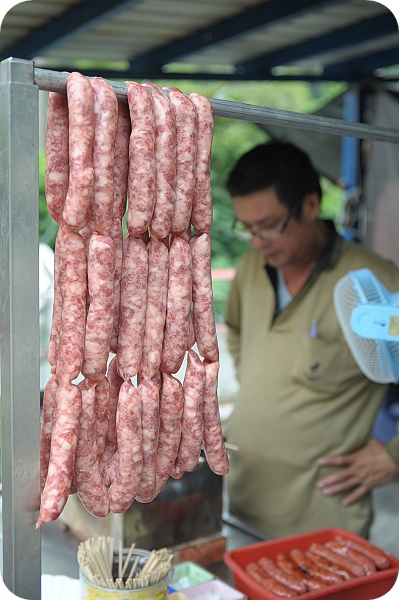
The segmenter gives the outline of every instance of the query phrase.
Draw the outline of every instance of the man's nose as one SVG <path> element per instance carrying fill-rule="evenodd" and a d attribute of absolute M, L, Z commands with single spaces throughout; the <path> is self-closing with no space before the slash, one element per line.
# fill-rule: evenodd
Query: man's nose
<path fill-rule="evenodd" d="M 261 236 L 254 235 L 251 240 L 251 243 L 254 248 L 258 248 L 258 249 L 270 246 L 270 244 L 271 240 L 269 239 L 262 238 Z"/>

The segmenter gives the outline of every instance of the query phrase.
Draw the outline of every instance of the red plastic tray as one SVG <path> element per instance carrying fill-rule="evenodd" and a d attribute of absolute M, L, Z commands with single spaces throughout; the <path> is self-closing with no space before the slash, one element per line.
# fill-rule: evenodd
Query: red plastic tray
<path fill-rule="evenodd" d="M 286 553 L 295 548 L 307 551 L 313 542 L 323 544 L 333 539 L 337 536 L 364 542 L 364 539 L 348 531 L 341 529 L 325 529 L 295 536 L 287 537 L 269 541 L 261 542 L 229 551 L 224 554 L 224 562 L 232 571 L 235 587 L 239 590 L 247 594 L 249 600 L 276 600 L 277 596 L 264 588 L 254 580 L 246 573 L 245 568 L 250 562 L 257 562 L 263 555 L 274 560 L 281 551 Z M 342 583 L 329 586 L 326 590 L 308 592 L 297 597 L 305 600 L 312 600 L 321 598 L 325 600 L 368 600 L 377 598 L 387 593 L 393 586 L 397 578 L 399 569 L 399 559 L 385 552 L 391 563 L 390 568 L 376 572 L 372 575 L 352 579 Z"/>

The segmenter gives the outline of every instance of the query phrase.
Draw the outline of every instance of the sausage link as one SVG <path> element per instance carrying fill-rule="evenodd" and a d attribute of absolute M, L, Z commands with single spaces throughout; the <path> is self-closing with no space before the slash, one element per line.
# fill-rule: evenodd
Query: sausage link
<path fill-rule="evenodd" d="M 173 109 L 168 96 L 156 84 L 146 83 L 142 84 L 151 90 L 154 110 L 156 134 L 155 141 L 156 181 L 156 199 L 150 225 L 151 234 L 159 239 L 163 239 L 170 233 L 176 197 L 175 187 L 176 183 L 176 129 Z"/>
<path fill-rule="evenodd" d="M 129 147 L 131 131 L 131 126 L 129 108 L 127 103 L 118 102 L 118 108 L 117 127 L 115 143 L 114 160 L 114 189 L 113 212 L 113 220 L 121 220 L 124 216 L 126 211 L 127 203 L 128 176 L 129 170 Z"/>
<path fill-rule="evenodd" d="M 200 94 L 192 93 L 188 96 L 196 108 L 197 116 L 197 144 L 196 167 L 196 182 L 192 210 L 191 221 L 197 233 L 209 232 L 211 227 L 213 218 L 212 205 L 212 194 L 210 168 L 211 160 L 211 151 L 214 121 L 214 115 L 213 108 L 209 100 Z"/>
<path fill-rule="evenodd" d="M 109 488 L 113 482 L 118 472 L 119 458 L 119 454 L 117 449 L 114 454 L 108 459 L 104 466 L 102 470 L 102 479 L 105 487 Z"/>
<path fill-rule="evenodd" d="M 156 496 L 159 493 L 166 483 L 171 473 L 177 457 L 181 436 L 181 424 L 184 402 L 184 393 L 182 384 L 178 379 L 167 373 L 162 374 L 162 383 L 160 401 L 160 413 L 158 443 L 156 462 Z"/>
<path fill-rule="evenodd" d="M 51 452 L 46 482 L 43 490 L 39 516 L 36 526 L 38 529 L 43 523 L 53 521 L 59 517 L 65 505 L 69 495 L 73 476 L 77 442 L 77 437 L 82 409 L 82 400 L 80 388 L 65 379 L 60 382 L 56 395 L 56 407 L 53 419 L 53 427 L 51 439 Z"/>
<path fill-rule="evenodd" d="M 88 260 L 89 252 L 90 240 L 93 232 L 92 231 L 91 226 L 90 228 L 87 224 L 84 228 L 79 231 L 80 236 L 81 235 L 85 245 L 86 251 L 86 256 Z"/>
<path fill-rule="evenodd" d="M 339 577 L 339 580 L 337 578 L 337 581 L 347 580 L 351 579 L 353 576 L 350 571 L 341 566 L 336 563 L 329 560 L 324 557 L 319 555 L 312 551 L 308 551 L 307 556 L 320 567 L 324 568 Z"/>
<path fill-rule="evenodd" d="M 62 217 L 62 213 L 68 189 L 69 173 L 69 159 L 68 148 L 69 126 L 68 105 L 66 95 L 55 92 L 49 92 L 47 112 L 46 149 L 45 184 L 45 193 L 47 206 L 49 213 L 53 220 L 60 224 Z"/>
<path fill-rule="evenodd" d="M 201 360 L 194 350 L 190 350 L 188 354 L 186 371 L 183 384 L 184 396 L 184 404 L 182 418 L 181 440 L 178 452 L 175 469 L 176 474 L 179 478 L 185 471 L 192 471 L 197 467 L 203 440 L 203 400 L 205 384 L 205 367 Z"/>
<path fill-rule="evenodd" d="M 219 354 L 214 313 L 212 285 L 211 264 L 211 239 L 208 233 L 197 236 L 193 236 L 190 241 L 190 245 L 192 254 L 193 284 L 192 298 L 193 300 L 193 323 L 195 338 L 199 351 L 203 358 L 211 362 L 219 360 Z"/>
<path fill-rule="evenodd" d="M 148 279 L 145 324 L 142 356 L 141 363 L 141 375 L 151 378 L 158 372 L 160 367 L 162 354 L 162 347 L 166 314 L 167 295 L 168 287 L 168 250 L 164 243 L 155 238 L 151 238 L 147 245 L 148 255 Z"/>
<path fill-rule="evenodd" d="M 113 218 L 114 188 L 114 171 L 115 147 L 118 119 L 118 101 L 113 87 L 104 79 L 100 77 L 94 77 L 89 80 L 92 87 L 94 99 L 94 114 L 95 120 L 93 150 L 93 158 L 94 180 L 92 208 L 89 224 L 92 230 L 102 235 L 109 235 Z"/>
<path fill-rule="evenodd" d="M 176 168 L 175 203 L 170 231 L 174 234 L 182 234 L 189 228 L 195 187 L 197 141 L 197 115 L 195 107 L 193 103 L 188 96 L 176 88 L 169 88 L 168 93 L 174 116 L 176 131 Z"/>
<path fill-rule="evenodd" d="M 84 376 L 93 381 L 101 381 L 105 375 L 109 354 L 114 315 L 114 298 L 113 291 L 115 264 L 115 252 L 112 237 L 100 235 L 94 232 L 90 239 L 88 261 L 88 286 L 90 301 L 85 329 L 84 356 L 82 367 L 82 372 Z"/>
<path fill-rule="evenodd" d="M 203 417 L 204 421 L 203 430 L 203 436 L 204 450 L 207 461 L 212 471 L 219 475 L 226 475 L 229 470 L 229 462 L 225 446 L 222 430 L 220 417 L 217 391 L 218 383 L 219 362 L 204 363 L 205 369 L 205 383 L 203 401 Z"/>
<path fill-rule="evenodd" d="M 344 539 L 338 536 L 337 540 L 341 541 L 349 547 L 358 551 L 370 558 L 376 565 L 378 569 L 385 569 L 390 567 L 390 562 L 389 558 L 383 551 L 369 543 L 365 540 L 361 542 L 347 538 Z"/>
<path fill-rule="evenodd" d="M 122 273 L 123 251 L 123 236 L 122 221 L 119 219 L 115 219 L 111 227 L 110 237 L 112 238 L 114 245 L 115 265 L 113 287 L 113 324 L 110 342 L 110 350 L 115 354 L 117 353 L 119 328 L 120 312 L 121 283 Z"/>
<path fill-rule="evenodd" d="M 135 82 L 128 82 L 127 96 L 131 123 L 131 132 L 129 146 L 128 202 L 127 225 L 129 234 L 137 236 L 145 232 L 149 227 L 154 209 L 156 198 L 156 179 L 155 138 L 156 134 L 154 109 L 151 92 L 143 86 Z"/>
<path fill-rule="evenodd" d="M 86 267 L 86 249 L 81 235 L 63 226 L 59 231 L 59 277 L 62 301 L 62 314 L 60 338 L 58 352 L 56 371 L 60 379 L 66 374 L 71 382 L 78 376 L 81 370 L 83 360 L 85 327 L 86 321 L 86 298 L 87 294 Z"/>
<path fill-rule="evenodd" d="M 193 322 L 193 318 L 192 309 L 190 311 L 188 321 L 189 319 L 188 330 L 188 337 L 187 350 L 189 350 L 193 347 L 196 342 L 195 337 Z"/>
<path fill-rule="evenodd" d="M 63 210 L 63 222 L 74 229 L 83 229 L 90 219 L 93 199 L 94 180 L 93 157 L 94 123 L 94 98 L 92 88 L 88 79 L 78 72 L 73 72 L 68 76 L 67 87 L 67 94 L 69 113 L 69 184 Z"/>
<path fill-rule="evenodd" d="M 123 248 L 123 261 L 121 287 L 120 319 L 119 328 L 117 362 L 119 375 L 125 380 L 129 377 L 135 377 L 139 370 L 141 361 L 144 335 L 148 271 L 148 254 L 146 244 L 140 239 L 133 237 L 129 234 L 125 240 Z"/>
<path fill-rule="evenodd" d="M 370 558 L 358 551 L 352 548 L 349 548 L 345 543 L 337 541 L 330 541 L 325 544 L 325 546 L 340 555 L 348 558 L 361 566 L 365 570 L 366 575 L 370 575 L 377 571 L 377 567 L 375 563 Z"/>
<path fill-rule="evenodd" d="M 119 375 L 117 371 L 116 356 L 114 356 L 108 366 L 107 375 L 107 379 L 109 383 L 109 396 L 107 410 L 107 432 L 104 449 L 100 461 L 100 470 L 102 471 L 109 460 L 115 453 L 117 449 L 116 417 L 118 401 L 120 390 L 123 380 Z"/>
<path fill-rule="evenodd" d="M 111 513 L 121 513 L 126 511 L 135 499 L 140 482 L 143 465 L 143 447 L 141 413 L 141 399 L 137 390 L 130 380 L 126 380 L 121 386 L 118 403 L 116 424 L 118 447 L 118 466 L 116 474 L 109 489 L 110 509 Z"/>
<path fill-rule="evenodd" d="M 290 556 L 300 569 L 307 573 L 313 577 L 320 579 L 328 585 L 334 584 L 338 582 L 342 582 L 344 580 L 342 578 L 328 571 L 324 568 L 319 566 L 309 557 L 307 553 L 298 549 L 294 549 L 290 551 Z"/>
<path fill-rule="evenodd" d="M 103 455 L 108 434 L 109 419 L 108 418 L 108 410 L 110 398 L 110 383 L 105 375 L 102 380 L 96 383 L 95 388 L 95 407 L 96 429 L 98 456 L 98 460 L 100 461 Z"/>
<path fill-rule="evenodd" d="M 188 242 L 179 237 L 173 237 L 169 251 L 169 259 L 167 305 L 161 364 L 161 372 L 177 373 L 182 363 L 188 346 L 189 320 L 192 298 L 192 261 L 190 247 Z"/>
<path fill-rule="evenodd" d="M 310 548 L 311 551 L 347 569 L 350 573 L 356 577 L 360 577 L 365 575 L 364 569 L 359 565 L 353 561 L 338 554 L 334 552 L 330 549 L 320 544 L 313 543 Z"/>
<path fill-rule="evenodd" d="M 267 557 L 261 557 L 258 561 L 259 566 L 271 577 L 277 581 L 285 585 L 299 594 L 305 593 L 307 590 L 306 584 L 300 581 L 295 577 L 291 575 L 286 573 L 281 569 L 278 566 L 273 560 Z"/>
<path fill-rule="evenodd" d="M 129 164 L 129 144 L 131 129 L 129 106 L 125 103 L 118 102 L 118 113 L 117 130 L 115 144 L 114 167 L 114 189 L 113 212 L 113 218 L 110 231 L 110 237 L 113 239 L 115 252 L 114 295 L 114 311 L 113 328 L 111 336 L 110 347 L 111 351 L 116 354 L 117 350 L 119 325 L 120 295 L 120 285 L 122 273 L 122 258 L 123 234 L 122 219 L 126 211 Z"/>
<path fill-rule="evenodd" d="M 51 327 L 48 350 L 48 361 L 51 366 L 55 368 L 57 363 L 62 317 L 62 299 L 60 277 L 59 269 L 60 265 L 60 255 L 61 251 L 60 246 L 61 245 L 60 238 L 62 234 L 58 229 L 55 242 L 54 263 L 54 292 Z"/>
<path fill-rule="evenodd" d="M 40 432 L 40 488 L 42 493 L 45 484 L 47 475 L 51 452 L 51 437 L 53 426 L 53 420 L 55 412 L 56 402 L 56 395 L 59 385 L 57 377 L 53 374 L 48 381 L 44 389 L 41 427 Z"/>
<path fill-rule="evenodd" d="M 292 559 L 288 554 L 284 553 L 279 553 L 276 558 L 276 563 L 285 573 L 290 575 L 296 578 L 301 582 L 305 584 L 308 591 L 314 591 L 328 587 L 322 580 L 316 577 L 313 577 L 308 573 L 300 569 L 299 567 Z"/>
<path fill-rule="evenodd" d="M 274 594 L 279 597 L 287 598 L 296 597 L 298 594 L 293 590 L 269 576 L 259 564 L 255 563 L 249 563 L 245 568 L 246 572 L 258 583 L 266 589 L 270 591 Z"/>
<path fill-rule="evenodd" d="M 79 383 L 82 397 L 82 409 L 76 450 L 75 471 L 76 484 L 77 492 L 82 503 L 88 512 L 97 517 L 105 517 L 109 512 L 109 497 L 101 476 L 99 465 L 99 455 L 97 441 L 97 422 L 95 410 L 96 400 L 96 385 L 86 379 Z"/>
<path fill-rule="evenodd" d="M 138 392 L 141 399 L 142 409 L 142 429 L 143 451 L 143 469 L 140 484 L 136 496 L 137 501 L 143 503 L 147 503 L 154 499 L 156 492 L 156 464 L 159 418 L 159 391 L 157 385 L 150 379 L 146 377 L 138 385 Z"/>

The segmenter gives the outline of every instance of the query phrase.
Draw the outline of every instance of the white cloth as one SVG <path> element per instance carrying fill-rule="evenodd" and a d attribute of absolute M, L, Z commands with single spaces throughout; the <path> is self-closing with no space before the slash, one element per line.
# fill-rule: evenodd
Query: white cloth
<path fill-rule="evenodd" d="M 41 600 L 80 600 L 81 596 L 81 588 L 80 581 L 63 575 L 53 575 L 43 574 L 41 578 Z"/>
<path fill-rule="evenodd" d="M 47 358 L 49 341 L 51 330 L 52 315 L 54 295 L 54 252 L 48 245 L 41 243 L 39 245 L 39 315 L 40 337 L 40 389 L 43 390 L 51 374 L 51 369 Z"/>

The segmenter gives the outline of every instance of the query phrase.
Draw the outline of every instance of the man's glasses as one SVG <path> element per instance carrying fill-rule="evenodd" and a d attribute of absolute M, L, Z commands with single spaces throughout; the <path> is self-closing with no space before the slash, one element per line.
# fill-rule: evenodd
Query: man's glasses
<path fill-rule="evenodd" d="M 247 241 L 250 241 L 257 236 L 265 240 L 276 239 L 282 236 L 294 216 L 298 211 L 300 204 L 296 203 L 291 209 L 287 217 L 280 227 L 266 228 L 260 226 L 260 228 L 255 230 L 235 218 L 232 225 L 232 229 L 235 235 Z"/>

